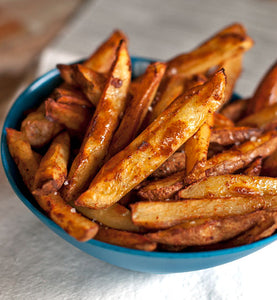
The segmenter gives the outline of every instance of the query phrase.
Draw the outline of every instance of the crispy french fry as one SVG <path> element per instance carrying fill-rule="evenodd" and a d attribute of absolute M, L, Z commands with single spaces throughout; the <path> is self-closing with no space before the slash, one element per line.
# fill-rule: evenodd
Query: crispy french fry
<path fill-rule="evenodd" d="M 262 167 L 262 175 L 274 177 L 277 177 L 277 150 L 276 150 L 267 158 L 265 160 Z"/>
<path fill-rule="evenodd" d="M 272 123 L 277 121 L 277 103 L 274 104 L 266 107 L 255 113 L 248 116 L 237 122 L 236 126 L 244 126 L 257 127 L 261 129 L 265 129 Z"/>
<path fill-rule="evenodd" d="M 87 100 L 84 98 L 80 98 L 69 96 L 62 96 L 56 100 L 58 103 L 70 105 L 77 105 L 88 108 L 92 108 L 93 107 L 92 103 Z"/>
<path fill-rule="evenodd" d="M 256 90 L 252 98 L 250 99 L 248 104 L 247 115 L 251 115 L 251 114 L 259 112 L 262 109 L 273 104 L 277 103 L 277 62 L 274 63 L 274 64 L 264 76 L 261 81 Z"/>
<path fill-rule="evenodd" d="M 67 204 L 65 202 L 58 193 L 53 193 L 46 195 L 35 195 L 36 200 L 41 207 L 49 216 L 53 221 L 63 229 L 70 235 L 75 238 L 79 241 L 84 242 L 94 238 L 98 230 L 98 224 L 86 218 L 80 214 L 76 212 L 74 208 Z"/>
<path fill-rule="evenodd" d="M 38 148 L 42 147 L 49 143 L 59 132 L 63 130 L 64 126 L 56 122 L 51 121 L 45 118 L 44 113 L 40 111 L 36 111 L 29 114 L 23 121 L 21 125 L 21 130 L 24 135 L 32 146 Z"/>
<path fill-rule="evenodd" d="M 103 42 L 103 44 L 86 60 L 83 64 L 84 66 L 93 70 L 101 73 L 105 73 L 109 72 L 111 68 L 114 61 L 114 56 L 116 52 L 119 43 L 122 39 L 124 41 L 126 45 L 128 44 L 128 40 L 126 36 L 123 32 L 119 30 L 115 30 L 107 40 Z"/>
<path fill-rule="evenodd" d="M 211 199 L 201 198 L 203 199 L 191 199 L 179 201 L 173 201 L 169 202 L 159 201 L 152 202 L 150 201 L 144 202 L 142 201 L 131 204 L 132 220 L 137 225 L 152 229 L 157 229 L 168 228 L 171 226 L 179 224 L 187 220 L 191 220 L 201 218 L 215 218 L 239 215 L 253 212 L 262 209 L 276 209 L 277 205 L 277 196 L 257 197 L 242 197 Z"/>
<path fill-rule="evenodd" d="M 57 69 L 59 70 L 61 78 L 63 79 L 65 83 L 73 87 L 77 87 L 77 85 L 74 74 L 74 70 L 71 65 L 61 64 L 57 64 Z"/>
<path fill-rule="evenodd" d="M 69 131 L 75 135 L 79 134 L 83 135 L 91 119 L 92 113 L 91 109 L 78 105 L 74 104 L 70 105 L 57 102 L 50 98 L 48 98 L 45 102 L 46 116 L 48 120 L 54 121 L 66 127 Z"/>
<path fill-rule="evenodd" d="M 157 90 L 166 68 L 166 66 L 164 63 L 156 62 L 157 63 L 150 64 L 146 70 L 146 72 L 133 82 L 131 83 L 130 90 L 131 99 L 129 104 L 127 107 L 118 129 L 117 130 L 114 135 L 109 149 L 109 156 L 111 157 L 120 151 L 124 148 L 136 137 L 150 105 L 151 105 Z"/>
<path fill-rule="evenodd" d="M 221 103 L 222 97 L 224 92 L 225 80 L 224 72 L 221 70 L 214 75 L 205 85 L 199 86 L 180 96 L 152 123 L 130 144 L 105 164 L 92 182 L 89 189 L 80 196 L 74 204 L 94 208 L 103 208 L 111 206 L 147 177 L 175 152 L 187 139 L 191 137 L 206 120 L 210 113 L 216 110 Z"/>
<path fill-rule="evenodd" d="M 175 152 L 172 156 L 167 159 L 162 165 L 151 174 L 151 177 L 156 178 L 163 178 L 180 171 L 185 169 L 186 167 L 186 154 L 181 152 Z"/>
<path fill-rule="evenodd" d="M 230 127 L 234 126 L 234 123 L 229 119 L 223 115 L 219 113 L 214 113 L 213 126 L 215 128 L 221 128 Z"/>
<path fill-rule="evenodd" d="M 246 34 L 245 30 L 241 24 L 232 24 L 218 33 L 207 41 L 191 52 L 186 54 L 181 54 L 169 61 L 167 71 L 167 75 L 176 74 L 181 74 L 187 76 L 204 73 L 212 67 L 219 66 L 230 58 L 249 50 L 253 45 L 253 40 Z"/>
<path fill-rule="evenodd" d="M 143 235 L 137 233 L 133 233 L 131 232 L 118 230 L 104 227 L 100 227 L 95 239 L 103 242 L 124 247 L 140 250 L 149 251 L 153 251 L 155 250 L 157 245 L 156 243 L 151 241 Z"/>
<path fill-rule="evenodd" d="M 218 176 L 211 176 L 197 182 L 189 186 L 182 190 L 178 193 L 179 197 L 183 199 L 202 198 L 222 198 L 244 196 L 251 196 L 275 195 L 277 192 L 277 179 L 273 178 L 257 176 L 237 175 L 222 175 Z"/>
<path fill-rule="evenodd" d="M 229 103 L 220 110 L 220 113 L 224 116 L 231 120 L 233 122 L 237 122 L 245 116 L 248 105 L 249 100 L 247 99 L 242 99 Z"/>
<path fill-rule="evenodd" d="M 39 167 L 35 175 L 33 193 L 40 194 L 48 194 L 53 193 L 59 190 L 63 184 L 65 179 L 67 175 L 67 166 L 69 157 L 70 145 L 70 138 L 68 132 L 62 132 L 53 140 L 48 150 L 41 160 Z"/>
<path fill-rule="evenodd" d="M 10 128 L 6 128 L 6 134 L 7 142 L 9 149 L 9 151 L 18 168 L 24 182 L 30 191 L 32 188 L 36 172 L 39 166 L 40 159 L 40 155 L 39 155 L 32 150 L 30 144 L 22 132 Z"/>
<path fill-rule="evenodd" d="M 84 207 L 79 207 L 74 205 L 74 203 L 70 203 L 76 210 L 85 216 L 90 219 L 95 220 L 111 228 L 120 230 L 124 230 L 134 232 L 139 232 L 140 230 L 139 226 L 134 225 L 131 218 L 131 214 L 130 210 L 123 206 L 117 203 L 110 207 L 105 209 L 96 210 Z"/>
<path fill-rule="evenodd" d="M 213 244 L 227 240 L 232 238 L 256 225 L 264 214 L 264 211 L 257 211 L 249 214 L 220 218 L 210 218 L 204 219 L 202 218 L 185 222 L 167 229 L 151 233 L 145 235 L 152 241 L 165 244 L 183 246 L 197 246 Z"/>
<path fill-rule="evenodd" d="M 212 129 L 210 140 L 210 143 L 214 143 L 225 146 L 244 142 L 250 139 L 253 140 L 257 139 L 262 133 L 262 130 L 257 128 L 245 127 L 223 127 L 221 128 L 216 128 Z"/>
<path fill-rule="evenodd" d="M 92 119 L 87 130 L 86 134 L 81 146 L 80 151 L 74 160 L 70 170 L 68 178 L 69 184 L 64 187 L 64 196 L 67 201 L 75 200 L 87 187 L 101 165 L 107 152 L 112 136 L 118 125 L 120 114 L 124 111 L 128 88 L 131 80 L 130 59 L 125 43 L 123 40 L 119 45 L 117 50 L 116 59 L 105 88 Z"/>
<path fill-rule="evenodd" d="M 243 172 L 243 174 L 250 176 L 259 176 L 262 170 L 262 163 L 263 161 L 262 157 L 257 157 L 253 162 L 249 164 L 249 165 Z"/>

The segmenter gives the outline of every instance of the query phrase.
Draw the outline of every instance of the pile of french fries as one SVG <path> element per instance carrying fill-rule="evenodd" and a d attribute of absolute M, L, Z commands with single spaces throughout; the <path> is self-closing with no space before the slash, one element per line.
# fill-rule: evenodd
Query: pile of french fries
<path fill-rule="evenodd" d="M 179 55 L 168 61 L 151 63 L 140 77 L 132 79 L 132 69 L 128 49 L 128 40 L 122 31 L 115 31 L 83 64 L 57 65 L 63 81 L 38 108 L 34 109 L 23 121 L 19 131 L 7 127 L 7 141 L 11 155 L 18 167 L 24 182 L 38 203 L 48 216 L 73 237 L 80 241 L 95 239 L 120 246 L 149 251 L 198 251 L 231 247 L 250 243 L 274 234 L 277 224 L 277 63 L 265 74 L 252 97 L 230 102 L 234 88 L 241 72 L 244 53 L 254 45 L 242 24 L 232 24 L 216 34 L 191 52 Z"/>

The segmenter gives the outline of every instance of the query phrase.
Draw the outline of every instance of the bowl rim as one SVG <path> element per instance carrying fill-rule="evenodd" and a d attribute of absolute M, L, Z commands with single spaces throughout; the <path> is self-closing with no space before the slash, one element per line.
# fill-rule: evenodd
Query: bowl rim
<path fill-rule="evenodd" d="M 62 237 L 65 235 L 70 239 L 74 239 L 74 243 L 81 244 L 85 243 L 105 249 L 130 255 L 155 258 L 180 259 L 201 258 L 217 256 L 223 256 L 262 248 L 273 242 L 277 239 L 277 233 L 263 239 L 250 244 L 224 249 L 189 252 L 167 252 L 157 251 L 149 252 L 141 250 L 132 249 L 110 244 L 92 239 L 86 242 L 80 242 L 76 240 L 69 235 L 45 214 L 34 206 L 28 198 L 23 193 L 17 184 L 12 174 L 8 161 L 6 157 L 10 155 L 6 141 L 6 128 L 10 126 L 12 115 L 18 109 L 17 107 L 25 97 L 27 97 L 35 91 L 40 88 L 41 85 L 46 84 L 50 79 L 54 80 L 55 77 L 59 78 L 59 72 L 57 68 L 54 68 L 39 77 L 26 87 L 24 91 L 18 96 L 9 109 L 2 127 L 1 140 L 1 156 L 3 168 L 10 185 L 18 197 L 34 214 L 39 219 L 53 231 Z M 135 62 L 149 63 L 155 60 L 147 58 L 132 56 L 132 63 Z M 235 98 L 239 98 L 237 94 L 234 94 Z M 78 63 L 83 60 L 78 61 L 73 63 Z"/>

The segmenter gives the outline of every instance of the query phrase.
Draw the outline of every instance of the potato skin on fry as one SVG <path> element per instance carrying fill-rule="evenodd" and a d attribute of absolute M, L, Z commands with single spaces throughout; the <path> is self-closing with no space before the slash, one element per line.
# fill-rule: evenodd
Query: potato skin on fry
<path fill-rule="evenodd" d="M 204 85 L 190 90 L 186 93 L 178 98 L 150 125 L 130 144 L 105 164 L 93 180 L 88 190 L 81 195 L 75 203 L 76 205 L 90 207 L 95 209 L 108 207 L 116 202 L 147 177 L 156 169 L 185 142 L 188 138 L 192 136 L 205 121 L 209 114 L 216 110 L 221 103 L 225 85 L 225 77 L 223 69 L 215 74 L 213 78 Z"/>

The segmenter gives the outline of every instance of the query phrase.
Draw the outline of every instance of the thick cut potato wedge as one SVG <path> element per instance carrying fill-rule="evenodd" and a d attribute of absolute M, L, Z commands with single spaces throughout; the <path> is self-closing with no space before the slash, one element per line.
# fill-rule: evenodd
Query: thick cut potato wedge
<path fill-rule="evenodd" d="M 243 171 L 243 175 L 244 174 L 248 176 L 259 176 L 262 170 L 262 167 L 263 161 L 262 157 L 257 157 L 253 162 L 249 164 L 247 168 Z"/>
<path fill-rule="evenodd" d="M 248 106 L 249 99 L 240 99 L 228 104 L 221 109 L 220 112 L 221 114 L 229 119 L 233 122 L 237 122 L 244 117 L 245 117 L 247 108 Z"/>
<path fill-rule="evenodd" d="M 42 195 L 35 195 L 36 200 L 41 207 L 49 216 L 53 221 L 63 229 L 70 235 L 79 241 L 84 242 L 94 238 L 98 230 L 98 224 L 86 218 L 80 214 L 74 209 L 64 201 L 58 193 L 52 193 L 54 194 Z"/>
<path fill-rule="evenodd" d="M 253 41 L 246 33 L 242 25 L 238 24 L 233 24 L 218 33 L 207 41 L 191 52 L 186 54 L 182 54 L 174 58 L 168 62 L 167 75 L 180 74 L 187 76 L 204 73 L 214 66 L 219 66 L 230 58 L 240 54 L 250 49 L 253 45 Z"/>
<path fill-rule="evenodd" d="M 88 190 L 81 195 L 77 200 L 75 204 L 81 206 L 85 206 L 98 209 L 108 207 L 118 201 L 132 189 L 146 178 L 164 162 L 185 142 L 193 135 L 206 120 L 208 116 L 216 110 L 221 103 L 225 85 L 225 77 L 223 69 L 214 75 L 211 80 L 202 86 L 199 86 L 180 96 L 152 123 L 130 144 L 105 164 L 93 180 Z"/>
<path fill-rule="evenodd" d="M 216 128 L 212 129 L 210 141 L 210 143 L 214 143 L 225 146 L 244 142 L 250 139 L 254 140 L 259 137 L 262 133 L 262 130 L 257 128 L 245 127 L 223 127 L 221 128 Z"/>
<path fill-rule="evenodd" d="M 68 104 L 60 103 L 50 98 L 45 101 L 46 117 L 48 120 L 53 121 L 62 125 L 68 129 L 73 135 L 79 134 L 83 135 L 91 119 L 92 114 L 92 110 L 87 107 L 82 106 L 74 104 Z"/>
<path fill-rule="evenodd" d="M 241 215 L 223 218 L 209 218 L 205 219 L 201 218 L 176 225 L 168 229 L 157 231 L 159 232 L 149 233 L 145 235 L 154 242 L 172 245 L 185 246 L 199 246 L 212 244 L 224 241 L 232 238 L 242 233 L 251 228 L 261 220 L 261 216 L 264 215 L 264 211 L 257 211 L 252 213 L 244 215 Z"/>
<path fill-rule="evenodd" d="M 23 133 L 10 128 L 6 128 L 7 138 L 7 142 L 9 149 L 9 151 L 18 168 L 24 182 L 30 191 L 32 190 L 35 175 L 39 166 L 40 160 L 40 156 L 32 150 L 29 142 L 26 138 Z"/>
<path fill-rule="evenodd" d="M 114 61 L 114 56 L 116 52 L 119 43 L 122 39 L 124 41 L 126 45 L 128 44 L 128 40 L 126 36 L 123 32 L 119 30 L 115 30 L 107 40 L 103 42 L 103 44 L 86 60 L 83 64 L 84 66 L 100 73 L 108 73 L 110 70 Z"/>
<path fill-rule="evenodd" d="M 127 107 L 118 129 L 117 130 L 114 135 L 109 149 L 109 157 L 111 157 L 120 151 L 128 145 L 137 135 L 148 110 L 153 100 L 162 78 L 164 74 L 166 68 L 166 64 L 158 62 L 148 65 L 145 73 L 131 83 L 129 95 L 131 99 Z"/>
<path fill-rule="evenodd" d="M 108 149 L 112 136 L 118 125 L 120 116 L 124 110 L 129 86 L 131 78 L 130 58 L 124 40 L 119 45 L 117 50 L 115 63 L 114 63 L 105 88 L 92 119 L 89 125 L 85 136 L 81 146 L 80 151 L 74 160 L 71 167 L 68 178 L 69 184 L 64 187 L 63 195 L 67 202 L 68 201 L 75 200 L 88 186 L 91 180 L 101 166 Z"/>
<path fill-rule="evenodd" d="M 70 146 L 70 138 L 68 132 L 62 132 L 54 139 L 46 153 L 43 157 L 41 161 L 38 169 L 35 175 L 34 184 L 34 193 L 39 194 L 48 194 L 53 193 L 59 190 L 62 186 L 67 175 L 67 167 L 69 158 Z"/>
<path fill-rule="evenodd" d="M 89 107 L 89 108 L 93 107 L 93 105 L 86 97 L 82 92 L 77 89 L 68 87 L 58 87 L 60 88 L 56 88 L 51 96 L 55 100 L 60 103 L 67 104 L 76 104 L 82 106 Z"/>
<path fill-rule="evenodd" d="M 229 119 L 223 115 L 219 113 L 214 113 L 213 126 L 215 128 L 221 128 L 230 127 L 234 126 L 234 123 Z"/>
<path fill-rule="evenodd" d="M 273 178 L 257 176 L 237 175 L 221 175 L 219 176 L 214 176 L 208 177 L 185 188 L 178 193 L 179 197 L 183 199 L 202 198 L 222 198 L 244 196 L 254 196 L 273 195 L 277 194 L 277 179 Z"/>
<path fill-rule="evenodd" d="M 138 226 L 134 225 L 131 218 L 131 214 L 130 210 L 123 206 L 117 203 L 110 207 L 105 209 L 96 210 L 84 207 L 79 207 L 70 202 L 70 206 L 71 205 L 76 208 L 76 210 L 82 214 L 86 217 L 90 219 L 95 220 L 108 227 L 120 230 L 124 230 L 134 232 L 139 232 L 140 230 Z"/>
<path fill-rule="evenodd" d="M 23 121 L 21 125 L 21 130 L 24 135 L 32 146 L 38 148 L 42 147 L 48 144 L 59 132 L 63 130 L 64 126 L 56 122 L 51 121 L 45 118 L 44 113 L 40 111 L 36 111 L 29 114 Z"/>
<path fill-rule="evenodd" d="M 153 251 L 155 250 L 157 245 L 156 243 L 151 241 L 143 235 L 126 231 L 117 230 L 112 228 L 100 227 L 95 239 L 103 242 L 128 248 L 147 251 Z"/>
<path fill-rule="evenodd" d="M 253 96 L 250 100 L 248 106 L 247 114 L 250 115 L 258 112 L 262 109 L 273 104 L 277 103 L 277 62 L 275 62 L 275 63 L 264 76 L 261 81 L 256 90 Z"/>
<path fill-rule="evenodd" d="M 262 166 L 262 175 L 274 177 L 277 177 L 277 151 L 275 151 L 267 158 L 266 158 Z"/>
<path fill-rule="evenodd" d="M 132 204 L 131 203 L 132 219 L 136 225 L 145 227 L 151 229 L 168 228 L 171 226 L 179 224 L 187 220 L 191 220 L 201 218 L 212 218 L 225 217 L 245 214 L 248 213 L 263 209 L 277 209 L 277 196 L 268 196 L 260 197 L 256 196 L 254 197 L 244 197 L 205 199 L 191 199 L 179 201 L 174 201 L 168 202 L 160 201 L 150 202 L 152 201 L 143 202 L 143 201 Z"/>

